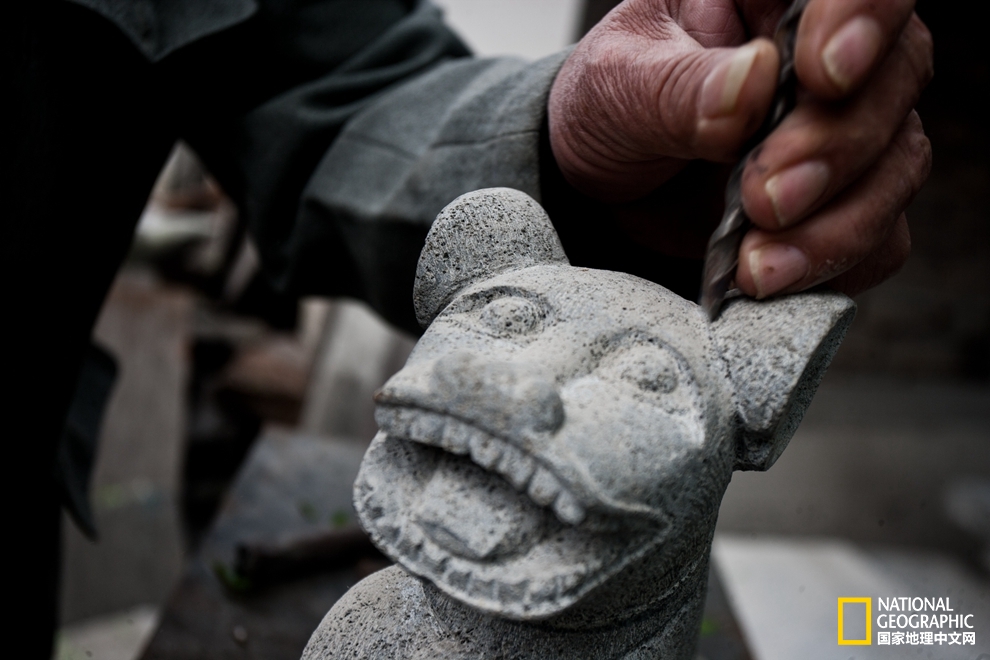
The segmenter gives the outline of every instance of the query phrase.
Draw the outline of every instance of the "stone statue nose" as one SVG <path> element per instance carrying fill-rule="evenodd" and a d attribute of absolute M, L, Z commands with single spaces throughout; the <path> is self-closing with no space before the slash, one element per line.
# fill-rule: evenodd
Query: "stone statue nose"
<path fill-rule="evenodd" d="M 488 361 L 471 353 L 458 351 L 439 358 L 433 368 L 433 385 L 449 413 L 476 424 L 480 427 L 503 436 L 511 436 L 527 430 L 552 433 L 560 427 L 564 419 L 563 403 L 552 380 L 546 378 L 538 367 L 529 363 Z"/>

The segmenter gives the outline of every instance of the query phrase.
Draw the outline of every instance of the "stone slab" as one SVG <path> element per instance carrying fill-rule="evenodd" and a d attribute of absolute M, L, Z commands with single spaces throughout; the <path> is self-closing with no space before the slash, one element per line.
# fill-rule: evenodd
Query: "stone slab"
<path fill-rule="evenodd" d="M 973 660 L 990 651 L 990 587 L 984 579 L 972 574 L 950 560 L 935 554 L 885 550 L 869 550 L 838 539 L 794 539 L 716 535 L 712 553 L 723 575 L 728 596 L 756 660 L 849 660 L 878 660 L 916 658 L 931 660 Z M 872 632 L 872 646 L 840 646 L 837 642 L 837 598 L 848 597 L 889 597 L 948 597 L 955 612 L 974 613 L 976 646 L 922 645 L 878 646 L 875 626 Z"/>
<path fill-rule="evenodd" d="M 271 428 L 264 431 L 245 463 L 199 553 L 188 562 L 181 581 L 166 604 L 159 627 L 142 657 L 146 660 L 192 660 L 244 658 L 296 660 L 323 615 L 360 576 L 353 568 L 326 572 L 239 594 L 223 585 L 216 571 L 232 571 L 237 543 L 246 541 L 273 542 L 292 536 L 356 524 L 351 501 L 352 484 L 364 450 L 355 442 L 303 435 Z"/>

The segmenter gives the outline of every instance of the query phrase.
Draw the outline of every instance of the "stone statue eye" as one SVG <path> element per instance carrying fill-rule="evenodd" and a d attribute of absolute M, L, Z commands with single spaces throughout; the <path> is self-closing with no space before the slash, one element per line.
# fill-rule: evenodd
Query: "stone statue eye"
<path fill-rule="evenodd" d="M 645 391 L 665 394 L 673 391 L 678 386 L 678 366 L 674 357 L 666 351 L 653 346 L 638 346 L 625 351 L 615 359 L 610 367 L 619 377 L 630 382 Z"/>
<path fill-rule="evenodd" d="M 529 333 L 539 329 L 542 323 L 540 311 L 534 303 L 528 299 L 516 296 L 494 299 L 484 307 L 480 315 L 481 321 L 488 329 L 500 335 L 513 335 Z"/>

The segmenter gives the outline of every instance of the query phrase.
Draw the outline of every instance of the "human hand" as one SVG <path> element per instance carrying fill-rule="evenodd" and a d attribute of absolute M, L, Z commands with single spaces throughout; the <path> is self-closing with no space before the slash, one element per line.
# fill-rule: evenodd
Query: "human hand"
<path fill-rule="evenodd" d="M 851 295 L 875 285 L 892 275 L 906 260 L 911 245 L 904 210 L 929 174 L 931 148 L 913 108 L 933 72 L 931 35 L 913 12 L 912 0 L 810 1 L 800 22 L 794 62 L 803 91 L 794 110 L 753 155 L 743 174 L 743 206 L 754 225 L 742 242 L 735 284 L 747 294 L 759 297 L 802 290 L 823 282 Z M 775 89 L 779 57 L 769 37 L 788 3 L 778 0 L 628 0 L 614 10 L 580 42 L 562 68 L 552 88 L 548 107 L 551 147 L 560 170 L 572 186 L 593 197 L 633 209 L 641 217 L 664 183 L 693 160 L 732 163 L 766 115 Z M 709 232 L 715 225 L 691 217 L 699 232 Z M 711 167 L 696 171 L 724 177 Z"/>

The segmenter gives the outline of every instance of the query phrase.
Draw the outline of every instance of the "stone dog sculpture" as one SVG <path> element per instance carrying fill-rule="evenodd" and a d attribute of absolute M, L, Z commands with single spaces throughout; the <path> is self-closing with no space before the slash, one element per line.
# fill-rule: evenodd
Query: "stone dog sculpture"
<path fill-rule="evenodd" d="M 734 300 L 711 325 L 700 308 L 659 286 L 627 274 L 571 267 L 547 216 L 532 198 L 511 189 L 488 189 L 461 196 L 443 210 L 432 227 L 419 261 L 414 297 L 418 320 L 427 328 L 405 366 L 376 395 L 379 432 L 367 452 L 355 486 L 355 507 L 372 540 L 399 565 L 365 578 L 333 607 L 309 642 L 303 659 L 482 658 L 692 658 L 703 609 L 710 547 L 720 501 L 733 470 L 765 470 L 777 459 L 795 430 L 853 316 L 854 304 L 840 293 L 807 293 L 766 301 Z"/>

